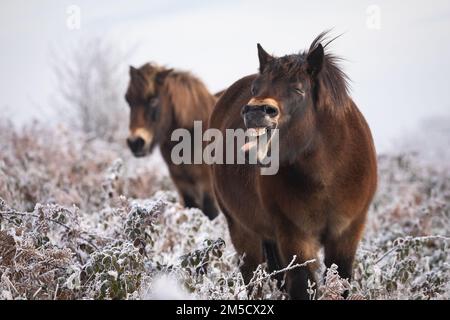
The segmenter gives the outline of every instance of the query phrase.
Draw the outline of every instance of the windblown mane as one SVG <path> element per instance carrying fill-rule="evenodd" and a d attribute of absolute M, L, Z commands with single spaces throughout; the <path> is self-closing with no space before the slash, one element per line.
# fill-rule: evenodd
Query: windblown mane
<path fill-rule="evenodd" d="M 132 76 L 130 81 L 126 95 L 128 100 L 132 100 L 137 102 L 141 102 L 146 100 L 150 96 L 155 95 L 155 78 L 158 71 L 161 71 L 161 68 L 149 63 L 147 63 L 139 67 L 139 72 L 134 73 L 135 76 Z"/>
<path fill-rule="evenodd" d="M 349 98 L 349 79 L 348 77 L 338 64 L 343 59 L 327 51 L 327 46 L 340 36 L 335 37 L 330 40 L 328 38 L 329 31 L 324 31 L 316 37 L 310 46 L 308 53 L 303 53 L 304 57 L 310 52 L 316 48 L 320 42 L 324 48 L 325 54 L 323 68 L 318 77 L 319 87 L 319 95 L 326 95 L 328 107 L 336 106 L 337 107 L 344 107 L 348 104 Z"/>
<path fill-rule="evenodd" d="M 288 55 L 275 59 L 269 63 L 267 67 L 264 71 L 272 73 L 274 75 L 286 76 L 290 78 L 294 78 L 305 71 L 307 55 L 316 48 L 320 42 L 324 48 L 325 53 L 322 70 L 317 76 L 315 92 L 315 101 L 318 108 L 331 109 L 334 111 L 337 109 L 345 109 L 349 102 L 349 78 L 340 67 L 338 63 L 343 59 L 327 51 L 327 46 L 339 37 L 328 40 L 329 31 L 325 31 L 318 35 L 311 44 L 309 50 L 295 54 Z"/>
<path fill-rule="evenodd" d="M 200 120 L 206 123 L 217 98 L 212 95 L 200 79 L 188 72 L 173 70 L 165 78 L 163 87 L 157 89 L 156 79 L 159 72 L 167 71 L 168 69 L 151 63 L 147 63 L 140 67 L 138 72 L 132 77 L 126 94 L 127 100 L 139 102 L 145 102 L 149 97 L 158 93 L 164 105 L 164 109 L 161 116 L 161 128 L 168 129 L 172 124 L 178 127 L 189 128 L 193 127 L 194 120 Z"/>

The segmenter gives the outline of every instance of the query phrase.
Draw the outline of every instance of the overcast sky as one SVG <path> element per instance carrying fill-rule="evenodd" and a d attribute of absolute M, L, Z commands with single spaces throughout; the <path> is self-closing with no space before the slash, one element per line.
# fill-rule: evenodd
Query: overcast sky
<path fill-rule="evenodd" d="M 345 58 L 344 68 L 352 80 L 352 96 L 369 121 L 379 150 L 386 150 L 403 134 L 414 128 L 424 118 L 431 116 L 450 116 L 449 88 L 450 60 L 450 1 L 442 1 L 264 1 L 181 1 L 177 0 L 161 1 L 130 0 L 126 1 L 88 0 L 62 1 L 58 0 L 0 0 L 0 41 L 2 45 L 0 53 L 0 112 L 22 122 L 35 117 L 50 118 L 49 99 L 56 88 L 50 66 L 51 59 L 50 48 L 70 46 L 84 38 L 96 36 L 104 37 L 123 50 L 136 49 L 124 64 L 139 65 L 151 60 L 173 67 L 191 71 L 202 79 L 212 91 L 220 90 L 243 76 L 255 72 L 258 64 L 255 43 L 260 42 L 267 51 L 279 55 L 296 52 L 307 48 L 314 37 L 325 29 L 334 28 L 335 34 L 346 33 L 330 46 L 334 52 Z M 81 29 L 69 30 L 66 25 L 68 15 L 66 11 L 71 4 L 81 9 Z"/>

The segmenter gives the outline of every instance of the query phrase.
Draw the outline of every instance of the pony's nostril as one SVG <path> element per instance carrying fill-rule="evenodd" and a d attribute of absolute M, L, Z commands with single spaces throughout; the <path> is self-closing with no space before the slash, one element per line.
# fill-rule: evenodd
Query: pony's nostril
<path fill-rule="evenodd" d="M 269 105 L 265 105 L 264 108 L 265 113 L 271 117 L 273 117 L 277 116 L 279 112 L 278 108 L 277 108 Z"/>
<path fill-rule="evenodd" d="M 143 147 L 145 143 L 144 139 L 143 139 L 139 137 L 138 139 L 137 137 L 135 144 L 136 146 L 139 150 L 143 148 L 141 147 Z"/>
<path fill-rule="evenodd" d="M 248 113 L 250 107 L 248 106 L 250 105 L 245 105 L 241 110 L 241 115 L 246 115 L 244 114 Z"/>

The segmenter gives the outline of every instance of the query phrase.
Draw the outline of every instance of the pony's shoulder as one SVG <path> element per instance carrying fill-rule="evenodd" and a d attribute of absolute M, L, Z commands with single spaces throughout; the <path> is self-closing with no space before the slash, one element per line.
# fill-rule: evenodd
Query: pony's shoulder
<path fill-rule="evenodd" d="M 219 99 L 216 104 L 216 108 L 222 105 L 227 105 L 231 102 L 233 102 L 237 99 L 244 93 L 250 93 L 250 89 L 251 84 L 256 77 L 256 74 L 252 74 L 244 77 L 240 79 L 235 82 L 227 89 L 221 95 Z"/>

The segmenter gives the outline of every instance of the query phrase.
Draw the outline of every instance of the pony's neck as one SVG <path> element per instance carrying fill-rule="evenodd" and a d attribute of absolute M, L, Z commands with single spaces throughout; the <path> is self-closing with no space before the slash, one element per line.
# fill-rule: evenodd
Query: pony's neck
<path fill-rule="evenodd" d="M 302 164 L 307 165 L 313 168 L 316 164 L 320 166 L 318 162 L 322 153 L 329 153 L 338 154 L 348 139 L 348 130 L 345 117 L 346 112 L 342 110 L 338 113 L 334 110 L 330 110 L 316 109 L 313 115 L 309 115 L 313 117 L 311 124 L 307 127 L 292 128 L 287 134 L 285 144 L 280 140 L 280 164 Z"/>
<path fill-rule="evenodd" d="M 167 77 L 165 87 L 164 85 L 165 92 L 168 98 L 168 103 L 171 103 L 172 112 L 174 119 L 174 123 L 177 127 L 189 129 L 193 127 L 195 119 L 196 120 L 204 122 L 204 128 L 209 118 L 209 114 L 212 109 L 216 99 L 207 89 L 201 81 L 192 75 L 186 72 L 174 72 Z"/>
<path fill-rule="evenodd" d="M 192 130 L 194 126 L 194 121 L 202 121 L 204 130 L 207 126 L 208 118 L 216 99 L 206 88 L 201 81 L 188 73 L 180 72 L 173 72 L 167 76 L 164 83 L 160 89 L 161 103 L 161 111 L 159 127 L 159 143 L 170 143 L 170 138 L 173 130 L 179 128 Z"/>

